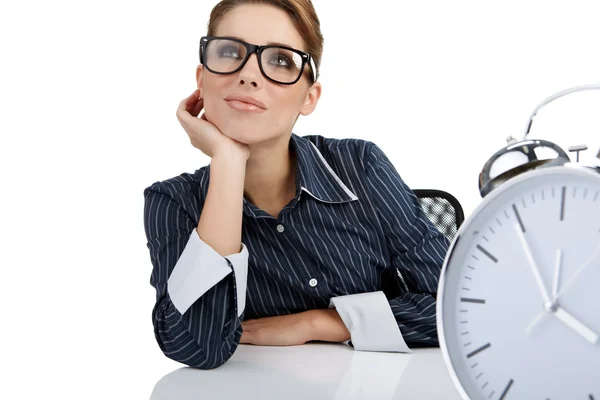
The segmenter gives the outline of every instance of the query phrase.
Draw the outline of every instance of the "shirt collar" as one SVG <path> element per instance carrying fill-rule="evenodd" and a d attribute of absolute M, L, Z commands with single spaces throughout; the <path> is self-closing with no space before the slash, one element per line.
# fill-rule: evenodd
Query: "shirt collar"
<path fill-rule="evenodd" d="M 359 199 L 342 181 L 326 161 L 319 150 L 309 139 L 292 134 L 288 148 L 296 154 L 296 200 L 299 199 L 300 192 L 304 191 L 316 200 L 327 203 L 346 203 Z M 243 213 L 254 218 L 266 218 L 271 216 L 264 211 L 259 209 L 244 198 L 243 201 Z"/>
<path fill-rule="evenodd" d="M 346 186 L 326 161 L 319 150 L 309 139 L 292 134 L 290 142 L 290 149 L 295 151 L 297 160 L 296 173 L 296 182 L 297 190 L 303 190 L 317 200 L 329 203 L 343 203 L 358 200 L 357 196 Z"/>

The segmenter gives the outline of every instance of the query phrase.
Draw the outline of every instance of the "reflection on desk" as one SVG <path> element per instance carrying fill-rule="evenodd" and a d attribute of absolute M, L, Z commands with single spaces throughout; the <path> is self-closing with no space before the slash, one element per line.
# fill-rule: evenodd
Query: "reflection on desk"
<path fill-rule="evenodd" d="M 202 370 L 184 367 L 168 374 L 157 382 L 151 395 L 151 400 L 222 399 L 370 399 L 375 400 L 398 399 L 461 399 L 447 371 L 439 348 L 416 349 L 410 354 L 356 351 L 343 344 L 325 343 L 310 343 L 301 346 L 273 347 L 240 345 L 230 360 L 216 369 Z"/>

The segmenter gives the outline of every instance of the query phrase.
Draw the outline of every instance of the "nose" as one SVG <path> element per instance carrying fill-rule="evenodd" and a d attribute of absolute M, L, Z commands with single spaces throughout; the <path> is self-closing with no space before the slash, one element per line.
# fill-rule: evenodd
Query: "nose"
<path fill-rule="evenodd" d="M 248 84 L 255 88 L 258 88 L 262 73 L 261 73 L 258 62 L 259 62 L 257 53 L 251 54 L 243 68 L 239 72 L 239 81 L 240 85 Z"/>

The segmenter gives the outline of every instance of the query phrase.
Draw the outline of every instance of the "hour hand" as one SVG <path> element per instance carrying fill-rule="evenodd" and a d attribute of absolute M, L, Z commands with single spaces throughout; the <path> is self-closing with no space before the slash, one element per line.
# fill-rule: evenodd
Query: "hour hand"
<path fill-rule="evenodd" d="M 553 310 L 553 314 L 562 322 L 567 326 L 590 342 L 591 344 L 595 344 L 598 342 L 599 338 L 598 334 L 597 334 L 559 306 L 555 306 L 557 307 Z"/>

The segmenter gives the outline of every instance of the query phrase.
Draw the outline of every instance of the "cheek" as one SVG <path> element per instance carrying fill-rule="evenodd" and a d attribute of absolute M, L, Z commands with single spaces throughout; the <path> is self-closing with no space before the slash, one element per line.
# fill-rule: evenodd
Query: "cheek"
<path fill-rule="evenodd" d="M 271 99 L 273 105 L 270 111 L 273 111 L 272 118 L 278 122 L 278 124 L 284 124 L 288 125 L 293 123 L 303 104 L 304 99 L 301 93 L 293 90 L 287 90 L 279 90 L 274 93 Z"/>
<path fill-rule="evenodd" d="M 202 86 L 202 91 L 204 102 L 204 110 L 207 114 L 207 116 L 211 114 L 215 108 L 217 104 L 219 98 L 224 97 L 221 94 L 222 88 L 218 85 L 216 85 L 214 81 L 210 79 L 205 79 Z"/>

